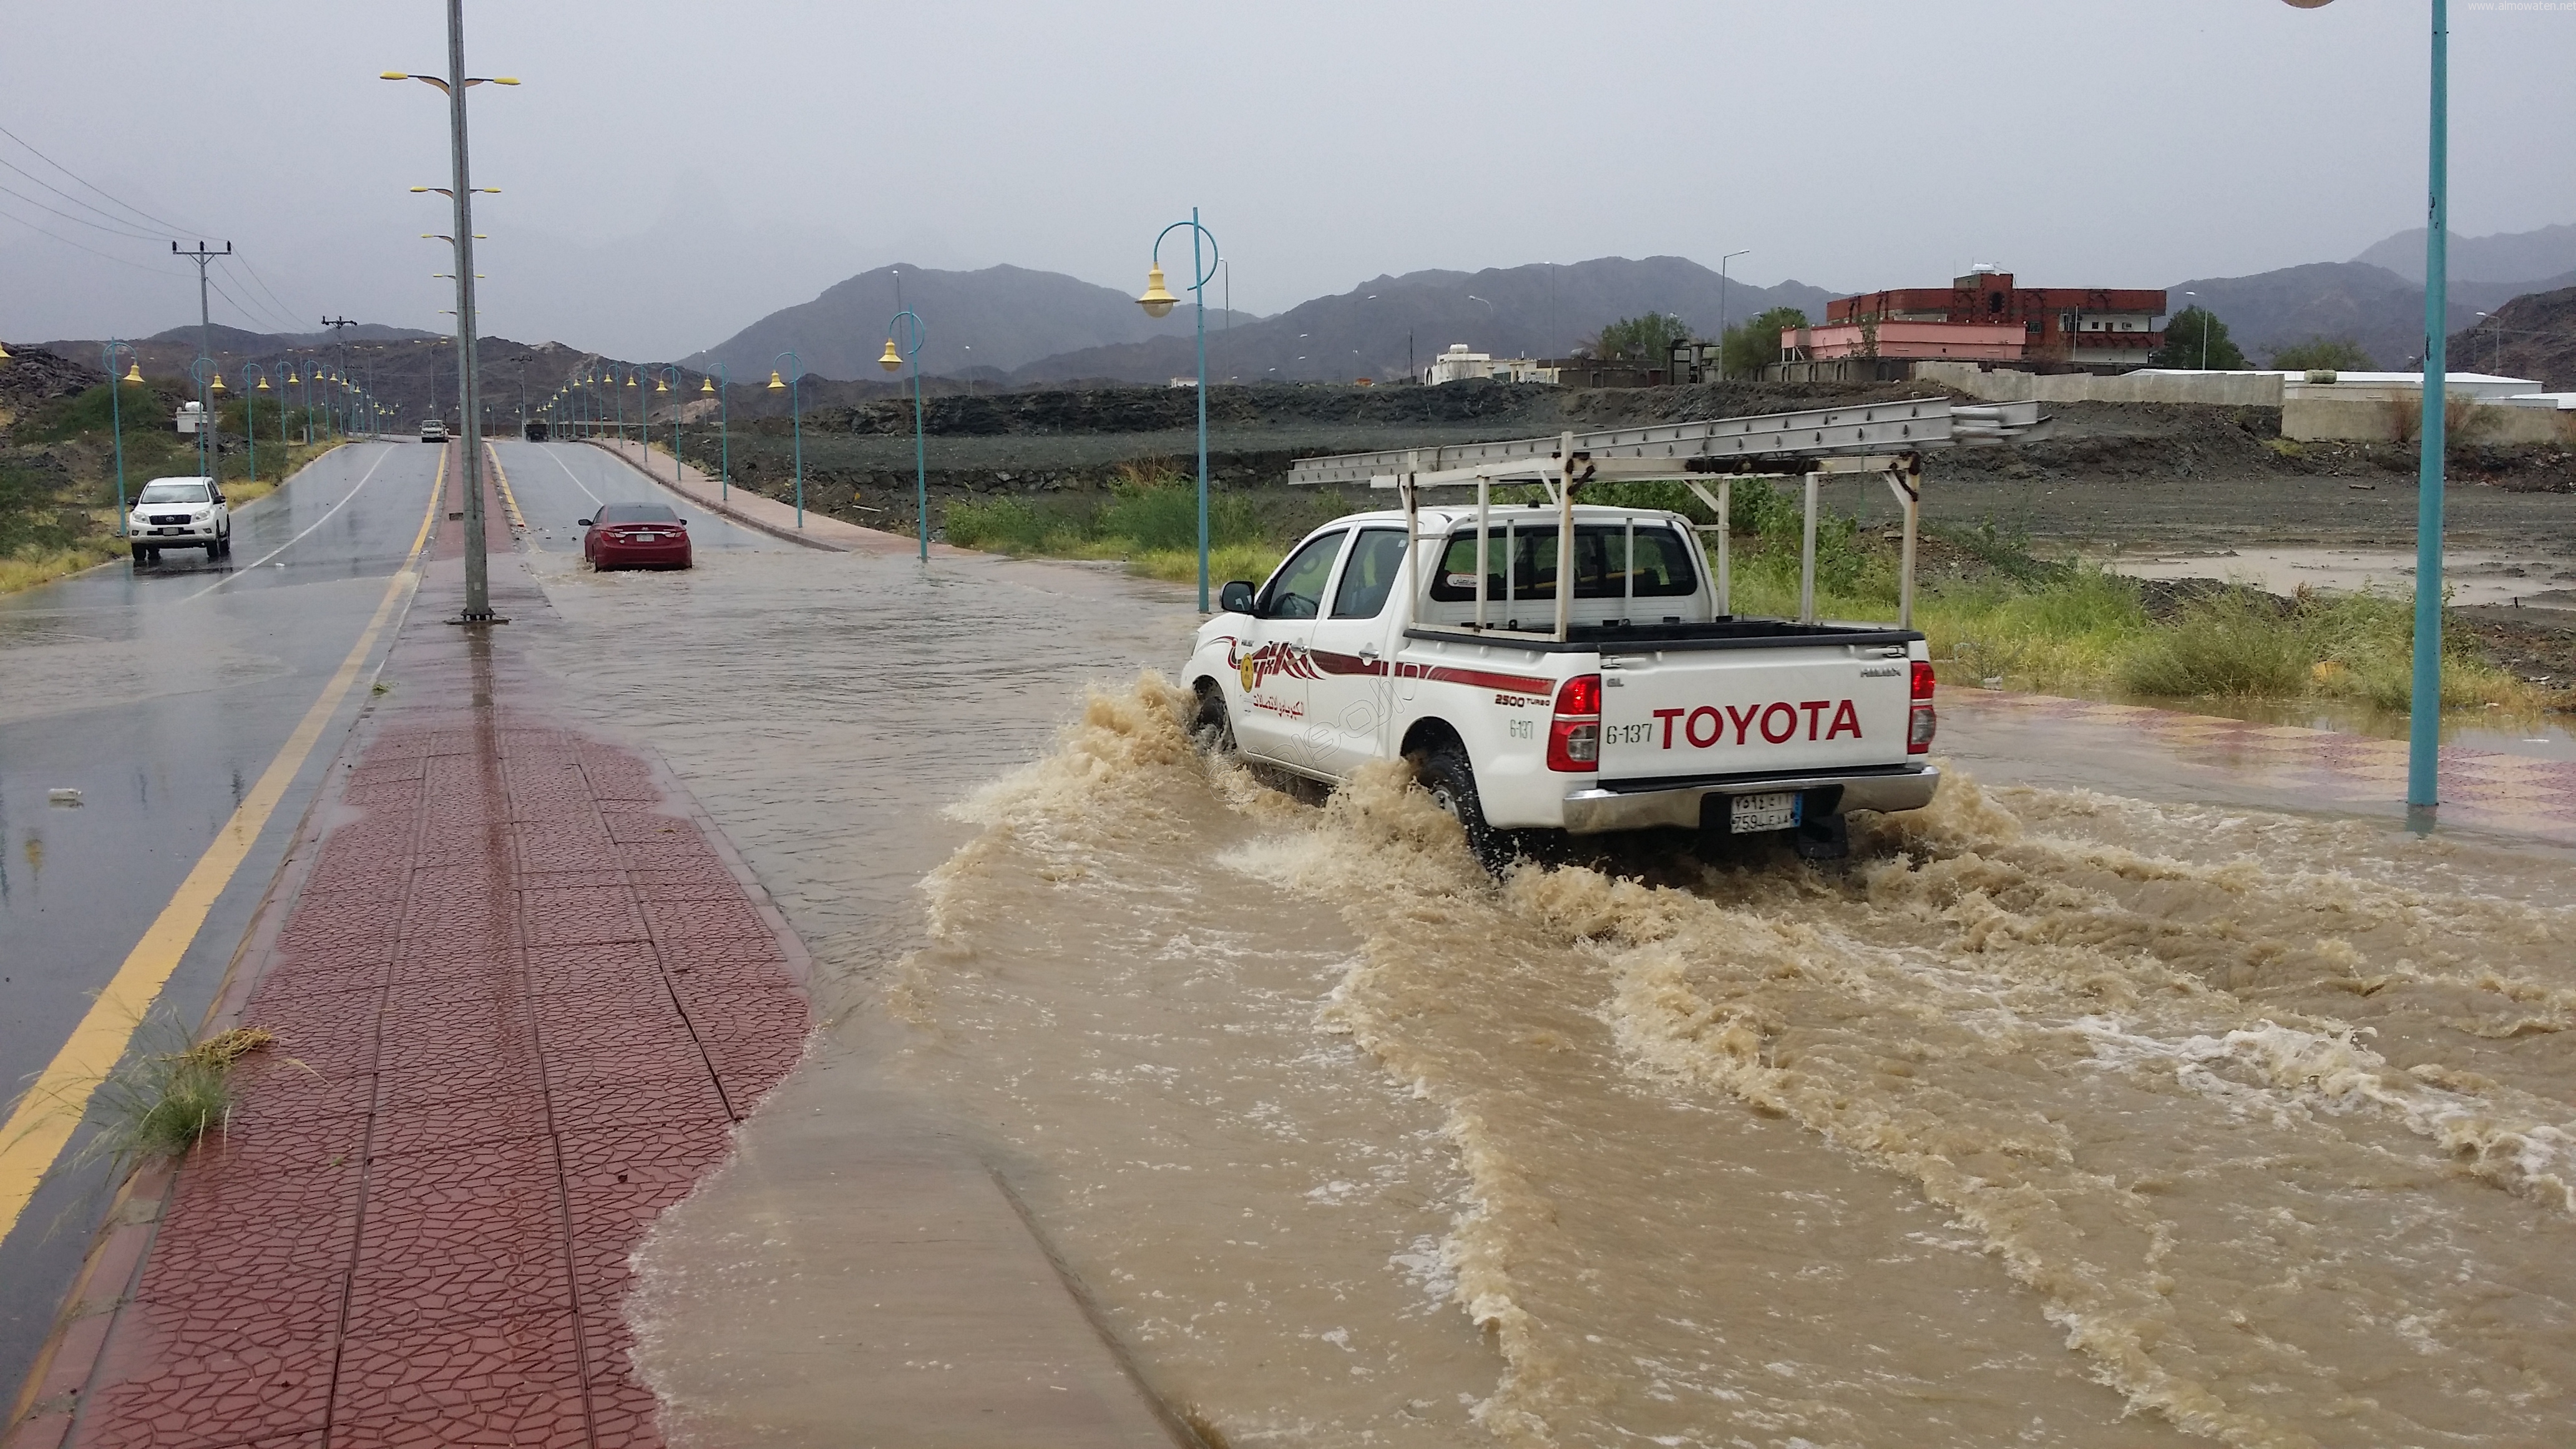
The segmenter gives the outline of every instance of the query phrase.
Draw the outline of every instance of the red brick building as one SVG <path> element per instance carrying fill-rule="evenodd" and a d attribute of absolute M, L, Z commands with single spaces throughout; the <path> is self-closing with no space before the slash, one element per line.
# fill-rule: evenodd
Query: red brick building
<path fill-rule="evenodd" d="M 1956 279 L 1950 287 L 1888 290 L 1829 302 L 1824 329 L 1867 324 L 1949 324 L 1983 330 L 2007 324 L 2021 329 L 2021 361 L 2090 367 L 2138 367 L 2164 340 L 2157 321 L 2165 314 L 2167 295 L 2162 289 L 2017 288 L 2009 272 L 1976 272 Z M 1940 336 L 1937 331 L 1910 327 L 1888 330 L 1890 340 Z M 1883 341 L 1877 354 L 1896 356 Z"/>

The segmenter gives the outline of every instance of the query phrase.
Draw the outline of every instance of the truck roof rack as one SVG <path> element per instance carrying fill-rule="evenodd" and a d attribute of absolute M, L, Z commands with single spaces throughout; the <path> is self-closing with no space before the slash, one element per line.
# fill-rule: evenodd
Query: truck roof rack
<path fill-rule="evenodd" d="M 1680 423 L 1660 424 L 1498 442 L 1375 451 L 1296 460 L 1286 481 L 1292 486 L 1355 483 L 1400 490 L 1407 523 L 1407 626 L 1420 617 L 1424 582 L 1418 575 L 1420 489 L 1473 485 L 1477 502 L 1475 617 L 1469 628 L 1478 635 L 1516 633 L 1489 623 L 1487 586 L 1493 483 L 1535 483 L 1557 504 L 1560 560 L 1573 557 L 1573 494 L 1585 483 L 1618 480 L 1684 481 L 1719 520 L 1697 529 L 1714 537 L 1716 613 L 1731 614 L 1730 483 L 1739 478 L 1803 478 L 1800 622 L 1814 624 L 1819 485 L 1830 474 L 1873 474 L 1885 481 L 1904 511 L 1898 627 L 1911 628 L 1923 451 L 1956 446 L 1988 446 L 2044 439 L 2054 424 L 2033 402 L 1960 405 L 1945 397 Z M 1553 641 L 1569 640 L 1571 588 L 1556 590 Z"/>

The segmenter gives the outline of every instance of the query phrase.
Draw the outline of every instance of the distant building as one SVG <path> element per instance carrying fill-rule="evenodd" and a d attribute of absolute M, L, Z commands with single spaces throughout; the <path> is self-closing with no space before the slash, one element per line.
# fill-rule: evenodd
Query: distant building
<path fill-rule="evenodd" d="M 1442 352 L 1422 374 L 1422 382 L 1427 385 L 1469 380 L 1493 380 L 1514 382 L 1557 383 L 1557 370 L 1534 358 L 1496 358 L 1486 353 L 1472 352 L 1467 343 L 1456 343 Z"/>
<path fill-rule="evenodd" d="M 2017 288 L 2011 272 L 1977 271 L 1955 279 L 1951 287 L 1889 290 L 1829 302 L 1823 325 L 1783 331 L 1784 361 L 1801 362 L 1853 358 L 1973 360 L 2017 366 L 2125 370 L 2142 366 L 2165 338 L 2157 323 L 2164 314 L 2168 295 L 2161 289 Z"/>

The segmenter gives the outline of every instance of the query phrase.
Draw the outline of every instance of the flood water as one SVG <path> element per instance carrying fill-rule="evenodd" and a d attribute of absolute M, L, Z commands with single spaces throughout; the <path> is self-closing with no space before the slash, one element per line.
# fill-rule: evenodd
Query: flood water
<path fill-rule="evenodd" d="M 828 1041 L 780 1099 L 823 1115 L 852 1068 L 905 1083 L 996 1163 L 1157 1391 L 1231 1445 L 2535 1445 L 2563 1443 L 2576 1410 L 2575 920 L 2563 847 L 2001 782 L 2014 770 L 1959 738 L 1935 807 L 1862 825 L 1845 866 L 1655 854 L 1486 881 L 1445 819 L 1391 776 L 1303 805 L 1192 749 L 1168 683 L 1194 615 L 1180 592 L 1068 568 L 792 555 L 708 559 L 692 576 L 594 576 L 539 561 L 567 628 L 540 647 L 568 690 L 663 752 L 734 839 L 817 954 Z M 837 1306 L 786 1268 L 758 1285 L 768 1317 L 823 1336 Z M 741 1232 L 719 1178 L 644 1255 L 688 1253 L 690 1234 Z"/>

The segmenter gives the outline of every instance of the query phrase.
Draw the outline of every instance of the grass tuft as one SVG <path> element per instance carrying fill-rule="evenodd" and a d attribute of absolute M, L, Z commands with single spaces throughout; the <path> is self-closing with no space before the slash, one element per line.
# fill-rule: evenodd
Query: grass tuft
<path fill-rule="evenodd" d="M 90 1116 L 100 1124 L 98 1133 L 82 1148 L 81 1160 L 123 1163 L 181 1155 L 228 1120 L 235 1101 L 230 1074 L 242 1057 L 274 1046 L 276 1035 L 262 1027 L 237 1027 L 192 1044 L 133 1054 L 100 1081 L 91 1099 Z M 157 1030 L 140 1033 L 169 1039 L 179 1034 L 175 1022 L 164 1017 Z"/>

